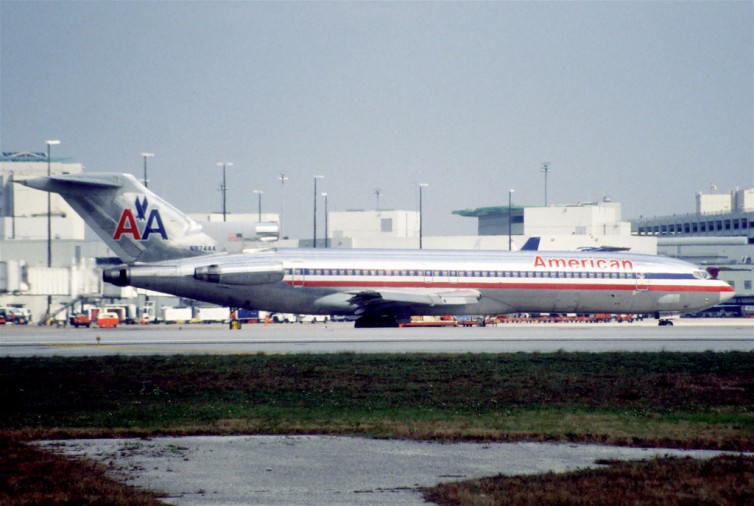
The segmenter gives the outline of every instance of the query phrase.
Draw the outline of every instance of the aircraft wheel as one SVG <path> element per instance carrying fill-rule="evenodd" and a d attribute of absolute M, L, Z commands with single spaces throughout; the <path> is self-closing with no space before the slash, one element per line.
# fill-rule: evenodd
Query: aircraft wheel
<path fill-rule="evenodd" d="M 391 328 L 398 327 L 398 323 L 395 317 L 387 315 L 374 315 L 370 316 L 363 316 L 357 319 L 354 324 L 354 328 Z"/>

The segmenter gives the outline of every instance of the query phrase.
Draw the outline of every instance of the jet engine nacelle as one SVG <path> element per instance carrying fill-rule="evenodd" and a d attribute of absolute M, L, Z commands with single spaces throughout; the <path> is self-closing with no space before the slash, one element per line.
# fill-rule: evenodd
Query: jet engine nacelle
<path fill-rule="evenodd" d="M 233 285 L 259 285 L 275 283 L 282 281 L 284 277 L 284 271 L 283 264 L 278 262 L 250 265 L 230 265 L 214 264 L 195 268 L 194 278 L 198 280 L 213 283 Z"/>
<path fill-rule="evenodd" d="M 175 265 L 160 265 L 147 264 L 143 265 L 123 265 L 103 270 L 103 281 L 122 287 L 129 286 L 136 283 L 136 286 L 142 286 L 143 280 L 151 280 L 173 278 L 178 277 L 178 271 Z"/>
<path fill-rule="evenodd" d="M 121 266 L 103 270 L 103 281 L 121 287 L 129 286 L 131 281 L 130 270 L 128 266 L 123 265 Z"/>

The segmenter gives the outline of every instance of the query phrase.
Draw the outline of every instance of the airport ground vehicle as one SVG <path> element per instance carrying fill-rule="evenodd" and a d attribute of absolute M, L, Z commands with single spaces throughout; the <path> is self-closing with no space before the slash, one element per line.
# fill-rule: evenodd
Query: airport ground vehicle
<path fill-rule="evenodd" d="M 270 320 L 274 323 L 296 323 L 298 320 L 298 315 L 291 313 L 274 313 L 270 315 Z"/>
<path fill-rule="evenodd" d="M 170 324 L 191 322 L 193 318 L 193 312 L 191 307 L 162 307 L 160 322 Z"/>
<path fill-rule="evenodd" d="M 69 324 L 74 327 L 79 328 L 77 327 L 83 326 L 88 328 L 92 325 L 92 321 L 88 314 L 82 313 L 72 315 L 69 319 Z"/>
<path fill-rule="evenodd" d="M 317 315 L 305 314 L 297 315 L 296 321 L 299 323 L 325 323 L 330 320 L 329 315 Z"/>
<path fill-rule="evenodd" d="M 0 320 L 4 323 L 10 323 L 18 325 L 28 324 L 31 319 L 31 314 L 27 308 L 12 306 L 8 306 L 6 307 L 0 307 Z"/>
<path fill-rule="evenodd" d="M 199 322 L 207 324 L 212 323 L 224 323 L 230 321 L 230 309 L 227 307 L 201 307 L 196 310 L 196 316 Z"/>
<path fill-rule="evenodd" d="M 105 312 L 99 314 L 96 320 L 97 326 L 101 328 L 116 328 L 120 321 L 118 314 L 109 312 Z"/>
<path fill-rule="evenodd" d="M 270 314 L 265 311 L 253 310 L 241 308 L 237 310 L 235 316 L 238 321 L 242 323 L 256 323 L 263 322 L 269 319 Z"/>

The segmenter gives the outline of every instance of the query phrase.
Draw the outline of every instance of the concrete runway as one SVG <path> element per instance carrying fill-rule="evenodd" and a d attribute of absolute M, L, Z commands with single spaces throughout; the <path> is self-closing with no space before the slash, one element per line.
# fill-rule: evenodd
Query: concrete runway
<path fill-rule="evenodd" d="M 754 351 L 754 319 L 677 319 L 673 327 L 660 327 L 655 320 L 630 323 L 586 324 L 502 324 L 484 327 L 354 329 L 352 323 L 306 324 L 247 324 L 240 330 L 230 330 L 227 325 L 148 325 L 121 326 L 115 329 L 38 327 L 33 325 L 24 326 L 0 325 L 0 356 L 71 356 L 181 354 L 306 353 L 354 352 L 359 353 L 405 353 L 418 352 L 451 353 L 548 352 L 561 350 L 568 352 L 606 352 L 621 351 L 644 352 L 668 351 L 689 352 L 716 351 Z"/>

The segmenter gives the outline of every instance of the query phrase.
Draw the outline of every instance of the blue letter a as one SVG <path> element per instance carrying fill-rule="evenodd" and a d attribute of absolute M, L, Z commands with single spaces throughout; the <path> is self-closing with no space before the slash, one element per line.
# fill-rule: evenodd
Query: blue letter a
<path fill-rule="evenodd" d="M 158 209 L 154 209 L 150 212 L 149 217 L 142 235 L 142 240 L 148 240 L 150 235 L 153 233 L 159 233 L 163 240 L 168 240 L 168 237 L 160 216 Z"/>

